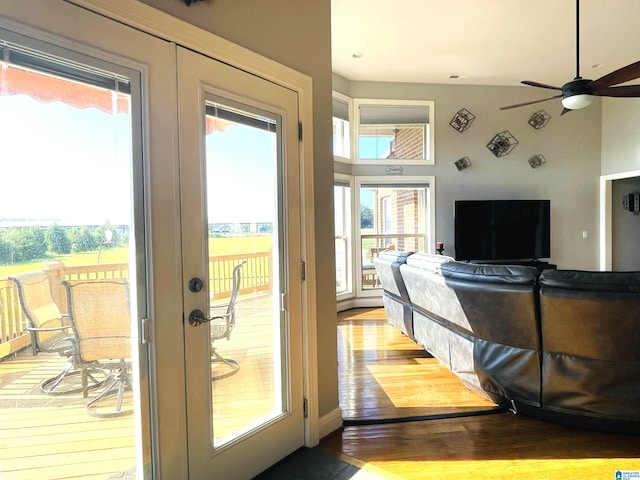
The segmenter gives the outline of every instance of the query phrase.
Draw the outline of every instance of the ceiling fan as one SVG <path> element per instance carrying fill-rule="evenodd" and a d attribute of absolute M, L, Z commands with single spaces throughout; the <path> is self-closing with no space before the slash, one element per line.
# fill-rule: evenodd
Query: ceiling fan
<path fill-rule="evenodd" d="M 583 79 L 580 75 L 579 54 L 579 0 L 576 0 L 576 78 L 560 87 L 556 87 L 532 81 L 524 81 L 520 83 L 531 86 L 561 91 L 560 94 L 547 98 L 503 107 L 499 110 L 505 110 L 547 101 L 558 98 L 562 98 L 563 111 L 562 115 L 570 111 L 587 107 L 592 101 L 594 96 L 617 97 L 640 97 L 640 85 L 614 86 L 640 77 L 640 61 L 627 65 L 596 80 Z"/>

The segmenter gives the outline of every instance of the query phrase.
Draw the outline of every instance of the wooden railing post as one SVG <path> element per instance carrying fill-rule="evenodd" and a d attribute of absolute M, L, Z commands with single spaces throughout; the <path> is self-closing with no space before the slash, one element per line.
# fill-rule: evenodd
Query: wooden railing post
<path fill-rule="evenodd" d="M 67 313 L 66 294 L 61 283 L 65 278 L 64 268 L 65 268 L 63 261 L 53 260 L 54 261 L 45 262 L 45 268 L 42 270 L 49 276 L 53 299 L 62 313 Z"/>

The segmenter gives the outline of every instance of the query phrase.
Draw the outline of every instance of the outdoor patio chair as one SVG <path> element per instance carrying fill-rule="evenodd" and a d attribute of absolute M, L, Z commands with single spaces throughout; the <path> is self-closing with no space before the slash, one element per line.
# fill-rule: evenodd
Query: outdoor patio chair
<path fill-rule="evenodd" d="M 86 409 L 90 415 L 103 418 L 125 415 L 133 412 L 133 408 L 125 408 L 125 392 L 132 390 L 131 365 L 131 323 L 128 282 L 124 279 L 107 279 L 103 280 L 82 280 L 70 281 L 66 280 L 62 282 L 66 290 L 69 318 L 75 336 L 76 350 L 76 362 L 84 364 L 98 363 L 100 367 L 109 373 L 105 388 L 97 395 L 87 402 Z"/>
<path fill-rule="evenodd" d="M 34 356 L 41 352 L 57 353 L 69 359 L 65 367 L 57 376 L 42 381 L 40 388 L 43 393 L 53 395 L 59 395 L 81 393 L 100 386 L 105 382 L 106 376 L 89 364 L 79 367 L 75 361 L 75 349 L 72 330 L 66 314 L 62 314 L 53 298 L 49 276 L 44 272 L 39 271 L 8 276 L 16 285 L 21 306 L 29 325 L 25 330 L 30 331 L 32 351 Z"/>
<path fill-rule="evenodd" d="M 218 373 L 212 370 L 212 379 L 216 380 L 228 377 L 238 372 L 239 368 L 239 364 L 237 360 L 223 357 L 217 350 L 215 345 L 215 341 L 225 339 L 229 340 L 232 332 L 236 325 L 235 316 L 235 310 L 238 293 L 240 289 L 242 276 L 241 271 L 243 265 L 247 263 L 245 259 L 233 268 L 232 275 L 232 292 L 229 301 L 226 305 L 221 305 L 212 307 L 212 313 L 216 309 L 225 309 L 225 313 L 213 316 L 210 322 L 210 328 L 212 341 L 211 354 L 213 364 L 223 364 L 228 367 L 224 372 Z"/>

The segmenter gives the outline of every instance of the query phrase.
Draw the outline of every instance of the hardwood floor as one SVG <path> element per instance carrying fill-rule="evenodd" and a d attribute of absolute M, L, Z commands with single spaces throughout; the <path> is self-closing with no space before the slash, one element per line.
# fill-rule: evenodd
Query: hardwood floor
<path fill-rule="evenodd" d="M 575 429 L 506 413 L 472 416 L 465 415 L 493 408 L 492 404 L 470 392 L 457 379 L 414 343 L 386 323 L 383 309 L 357 309 L 341 314 L 338 319 L 340 403 L 347 426 L 322 440 L 321 447 L 324 451 L 390 479 L 511 479 L 560 480 L 572 479 L 615 480 L 615 470 L 640 470 L 640 437 L 607 434 Z M 27 352 L 22 356 L 0 362 L 0 479 L 9 480 L 84 478 L 107 479 L 131 468 L 136 460 L 134 417 L 97 419 L 86 415 L 82 396 L 47 396 L 39 392 L 38 383 L 60 371 L 65 361 L 61 357 L 40 355 L 33 357 Z M 259 396 L 245 388 L 247 384 L 258 385 L 273 363 L 264 350 L 254 346 L 264 344 L 262 306 L 240 302 L 244 309 L 242 319 L 230 341 L 220 342 L 220 353 L 242 361 L 239 374 L 214 382 L 215 405 L 230 418 L 219 417 L 217 433 L 222 438 L 246 423 L 249 412 L 260 414 L 269 390 L 266 386 Z M 455 414 L 465 416 L 457 418 L 439 418 Z M 430 418 L 422 421 L 406 421 L 414 418 Z"/>
<path fill-rule="evenodd" d="M 615 480 L 617 470 L 640 470 L 640 436 L 610 434 L 567 427 L 505 412 L 453 418 L 438 418 L 440 414 L 487 410 L 492 404 L 470 392 L 450 373 L 413 342 L 384 322 L 384 309 L 355 309 L 340 314 L 338 320 L 340 402 L 344 418 L 359 420 L 321 440 L 321 449 L 391 479 L 488 479 L 561 480 L 572 479 Z M 429 420 L 382 422 L 383 419 L 423 416 L 436 416 Z M 367 425 L 366 418 L 376 420 Z"/>

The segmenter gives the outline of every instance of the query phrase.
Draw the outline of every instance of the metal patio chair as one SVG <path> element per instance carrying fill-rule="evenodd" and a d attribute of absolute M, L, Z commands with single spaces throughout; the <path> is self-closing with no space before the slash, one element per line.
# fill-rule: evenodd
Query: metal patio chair
<path fill-rule="evenodd" d="M 224 373 L 212 373 L 212 379 L 216 380 L 228 377 L 238 372 L 239 368 L 239 364 L 237 360 L 223 357 L 217 350 L 215 343 L 218 340 L 225 339 L 229 340 L 232 332 L 236 325 L 235 310 L 237 298 L 240 288 L 242 275 L 241 270 L 246 261 L 245 259 L 233 268 L 232 275 L 232 291 L 228 304 L 212 307 L 213 310 L 225 308 L 225 313 L 213 316 L 210 322 L 211 340 L 212 338 L 211 355 L 212 363 L 217 364 L 223 364 L 229 367 Z"/>
<path fill-rule="evenodd" d="M 60 395 L 81 393 L 101 386 L 107 378 L 100 370 L 93 369 L 94 364 L 77 365 L 75 361 L 75 346 L 73 334 L 67 315 L 62 313 L 53 298 L 49 276 L 44 272 L 38 271 L 8 276 L 16 285 L 21 306 L 29 325 L 25 330 L 30 331 L 32 351 L 34 356 L 41 352 L 57 353 L 62 356 L 67 357 L 68 361 L 64 369 L 56 376 L 42 382 L 40 388 L 43 393 L 53 395 Z"/>
<path fill-rule="evenodd" d="M 114 417 L 133 413 L 133 407 L 129 408 L 125 405 L 125 392 L 132 390 L 133 384 L 131 373 L 131 321 L 128 283 L 126 279 L 91 280 L 63 281 L 67 296 L 67 304 L 70 322 L 73 328 L 76 346 L 76 363 L 92 365 L 97 363 L 104 371 L 108 372 L 108 379 L 103 390 L 87 402 L 86 409 L 90 415 L 103 418 Z"/>

